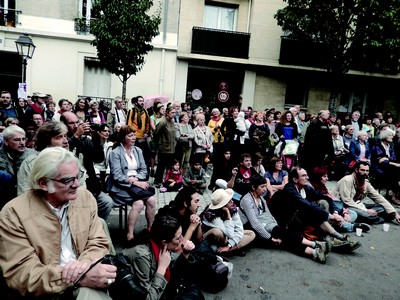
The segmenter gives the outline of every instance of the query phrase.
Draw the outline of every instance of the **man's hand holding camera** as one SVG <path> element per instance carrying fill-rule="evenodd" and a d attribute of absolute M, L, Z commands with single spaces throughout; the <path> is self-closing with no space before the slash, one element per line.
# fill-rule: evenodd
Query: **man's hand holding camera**
<path fill-rule="evenodd" d="M 106 264 L 96 264 L 93 268 L 87 271 L 91 265 L 85 262 L 75 261 L 71 261 L 65 265 L 62 272 L 62 281 L 68 284 L 75 283 L 82 287 L 95 288 L 104 288 L 115 282 L 117 267 L 112 265 Z"/>

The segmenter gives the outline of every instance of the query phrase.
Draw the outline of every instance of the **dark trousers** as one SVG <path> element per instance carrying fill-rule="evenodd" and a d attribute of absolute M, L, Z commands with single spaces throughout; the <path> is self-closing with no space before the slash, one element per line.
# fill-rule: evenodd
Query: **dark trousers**
<path fill-rule="evenodd" d="M 158 155 L 158 162 L 156 171 L 155 176 L 154 182 L 157 184 L 161 184 L 163 182 L 163 178 L 165 169 L 171 166 L 174 155 L 173 153 L 163 153 L 159 152 Z"/>

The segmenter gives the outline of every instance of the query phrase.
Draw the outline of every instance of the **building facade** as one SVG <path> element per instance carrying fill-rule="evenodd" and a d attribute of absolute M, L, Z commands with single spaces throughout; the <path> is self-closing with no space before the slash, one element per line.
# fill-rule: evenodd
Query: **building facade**
<path fill-rule="evenodd" d="M 283 0 L 183 0 L 159 0 L 154 3 L 162 6 L 160 33 L 153 41 L 154 50 L 146 56 L 146 62 L 142 70 L 127 81 L 127 96 L 160 94 L 168 96 L 170 100 L 191 102 L 192 106 L 228 107 L 235 105 L 251 106 L 257 110 L 273 107 L 280 111 L 294 104 L 301 104 L 304 110 L 311 113 L 327 108 L 330 94 L 330 79 L 326 71 L 304 62 L 309 54 L 294 43 L 283 38 L 283 33 L 273 17 L 277 10 L 285 6 Z M 0 52 L 0 61 L 8 62 L 0 68 L 0 89 L 14 91 L 21 75 L 21 61 L 17 54 L 14 41 L 23 33 L 28 33 L 37 47 L 33 59 L 28 62 L 27 77 L 28 93 L 39 91 L 52 94 L 55 99 L 66 98 L 73 100 L 80 95 L 110 98 L 121 94 L 122 85 L 118 78 L 101 67 L 96 58 L 96 49 L 89 44 L 93 38 L 90 34 L 91 0 L 45 0 L 41 1 L 27 0 L 0 0 L 0 22 Z M 339 111 L 346 112 L 357 109 L 363 112 L 389 111 L 398 116 L 398 104 L 399 96 L 395 87 L 399 80 L 399 72 L 381 73 L 368 73 L 351 70 L 345 77 L 340 96 Z"/>

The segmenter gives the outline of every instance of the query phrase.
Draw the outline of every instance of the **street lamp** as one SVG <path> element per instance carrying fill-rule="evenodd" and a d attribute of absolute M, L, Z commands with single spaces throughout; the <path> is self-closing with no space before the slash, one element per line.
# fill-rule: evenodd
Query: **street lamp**
<path fill-rule="evenodd" d="M 21 56 L 22 60 L 23 69 L 22 70 L 22 82 L 25 83 L 26 81 L 26 72 L 27 60 L 32 58 L 33 55 L 36 47 L 33 43 L 31 38 L 25 33 L 25 34 L 21 36 L 15 41 L 18 53 Z"/>

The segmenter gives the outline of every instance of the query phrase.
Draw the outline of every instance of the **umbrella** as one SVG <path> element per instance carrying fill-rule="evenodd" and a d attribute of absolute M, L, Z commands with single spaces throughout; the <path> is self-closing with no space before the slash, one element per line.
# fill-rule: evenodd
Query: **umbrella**
<path fill-rule="evenodd" d="M 144 99 L 144 107 L 147 109 L 153 106 L 155 101 L 158 101 L 162 103 L 166 103 L 169 101 L 169 97 L 164 95 L 152 95 L 150 96 L 145 96 Z"/>

